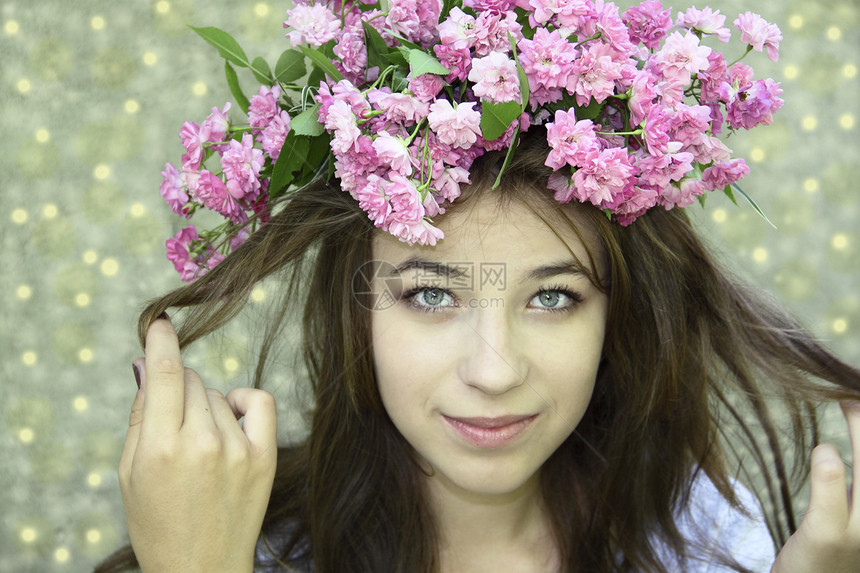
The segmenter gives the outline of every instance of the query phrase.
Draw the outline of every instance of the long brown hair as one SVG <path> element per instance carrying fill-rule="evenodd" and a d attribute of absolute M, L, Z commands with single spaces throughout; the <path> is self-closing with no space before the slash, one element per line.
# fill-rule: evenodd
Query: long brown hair
<path fill-rule="evenodd" d="M 610 296 L 606 342 L 594 396 L 581 423 L 540 470 L 541 488 L 565 571 L 664 571 L 654 544 L 658 540 L 682 556 L 692 548 L 676 527 L 675 512 L 686 504 L 695 472 L 705 472 L 728 502 L 738 505 L 730 480 L 739 475 L 760 488 L 774 541 L 780 546 L 795 529 L 792 495 L 808 473 L 806 452 L 817 440 L 816 404 L 820 401 L 856 397 L 860 391 L 860 372 L 838 360 L 768 297 L 742 284 L 721 267 L 699 238 L 682 210 L 653 209 L 626 229 L 608 221 L 598 210 L 581 207 L 597 231 L 607 261 L 610 276 L 593 278 Z M 253 287 L 268 276 L 279 276 L 282 295 L 265 330 L 253 382 L 264 387 L 270 352 L 277 348 L 286 320 L 301 313 L 303 325 L 302 353 L 313 395 L 309 438 L 279 451 L 278 468 L 261 537 L 284 565 L 321 572 L 362 571 L 434 572 L 437 568 L 435 523 L 412 451 L 386 415 L 375 387 L 368 302 L 356 294 L 369 291 L 358 269 L 372 259 L 373 226 L 353 199 L 333 186 L 320 182 L 291 195 L 278 206 L 270 221 L 206 276 L 147 304 L 138 325 L 141 344 L 149 324 L 165 309 L 184 309 L 176 320 L 181 348 L 218 329 L 238 315 Z M 499 189 L 490 191 L 504 157 L 495 152 L 478 159 L 471 171 L 472 183 L 460 202 L 467 204 L 469 195 L 492 192 L 539 207 L 542 201 L 559 210 L 546 190 L 545 140 L 540 133 L 522 144 Z M 125 547 L 96 571 L 119 571 L 135 565 L 132 551 Z M 713 556 L 742 572 L 729 556 Z"/>

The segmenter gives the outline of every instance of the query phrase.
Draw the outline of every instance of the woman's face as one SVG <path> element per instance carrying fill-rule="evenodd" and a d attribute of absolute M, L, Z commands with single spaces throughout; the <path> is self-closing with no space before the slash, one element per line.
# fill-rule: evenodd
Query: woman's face
<path fill-rule="evenodd" d="M 588 261 L 585 245 L 570 231 L 560 238 L 526 207 L 514 200 L 502 215 L 495 212 L 496 200 L 488 193 L 476 198 L 474 208 L 453 213 L 439 224 L 446 236 L 434 247 L 409 246 L 382 232 L 374 241 L 374 259 L 380 262 L 380 274 L 372 281 L 377 305 L 372 314 L 372 335 L 377 381 L 384 407 L 397 428 L 445 486 L 473 494 L 512 494 L 529 482 L 544 462 L 577 426 L 590 400 L 602 352 L 608 300 L 580 270 L 575 260 Z M 579 225 L 591 251 L 600 255 L 593 232 Z"/>

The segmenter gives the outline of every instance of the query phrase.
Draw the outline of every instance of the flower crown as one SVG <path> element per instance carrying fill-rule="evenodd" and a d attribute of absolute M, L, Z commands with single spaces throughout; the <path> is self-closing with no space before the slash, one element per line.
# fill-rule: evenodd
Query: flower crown
<path fill-rule="evenodd" d="M 753 203 L 735 183 L 750 170 L 717 136 L 723 131 L 767 125 L 783 103 L 779 84 L 771 79 L 754 79 L 753 69 L 739 61 L 754 49 L 777 61 L 781 31 L 749 11 L 733 20 L 747 49 L 733 62 L 700 41 L 709 34 L 726 43 L 732 34 L 718 10 L 690 8 L 673 19 L 658 0 L 647 0 L 621 14 L 615 4 L 601 0 L 391 0 L 295 2 L 284 23 L 292 48 L 283 52 L 273 71 L 261 57 L 251 61 L 230 34 L 216 28 L 192 28 L 224 56 L 227 81 L 236 104 L 247 117 L 247 124 L 237 126 L 229 118 L 230 102 L 198 124 L 185 121 L 179 134 L 186 151 L 180 169 L 166 164 L 160 191 L 174 212 L 188 219 L 201 207 L 217 212 L 227 221 L 215 229 L 198 233 L 192 224 L 167 241 L 167 254 L 184 281 L 191 282 L 213 267 L 268 219 L 272 201 L 324 174 L 337 176 L 342 190 L 351 194 L 375 225 L 410 244 L 434 245 L 444 235 L 431 221 L 458 197 L 474 160 L 489 150 L 507 150 L 502 173 L 515 153 L 521 133 L 536 125 L 544 125 L 549 152 L 545 164 L 554 170 L 547 183 L 557 201 L 592 203 L 621 225 L 628 225 L 651 207 L 684 207 L 720 188 L 734 201 L 732 187 Z M 244 95 L 234 66 L 247 68 L 262 86 L 250 100 Z"/>

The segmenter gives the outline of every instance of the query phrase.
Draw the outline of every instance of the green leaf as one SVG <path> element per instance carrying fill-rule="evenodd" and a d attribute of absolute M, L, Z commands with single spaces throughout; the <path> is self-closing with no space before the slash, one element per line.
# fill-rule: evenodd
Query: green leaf
<path fill-rule="evenodd" d="M 492 189 L 496 189 L 500 184 L 502 177 L 512 160 L 517 146 L 520 132 L 520 128 L 517 124 L 511 143 L 511 144 L 508 148 L 504 162 L 494 183 Z"/>
<path fill-rule="evenodd" d="M 275 82 L 270 68 L 269 67 L 267 62 L 261 57 L 256 57 L 253 61 L 250 68 L 256 79 L 262 84 L 268 87 L 272 86 Z"/>
<path fill-rule="evenodd" d="M 594 119 L 598 117 L 603 110 L 604 104 L 598 103 L 595 100 L 591 99 L 588 105 L 584 107 L 575 106 L 575 116 L 577 120 L 588 119 Z"/>
<path fill-rule="evenodd" d="M 519 62 L 517 56 L 517 51 L 516 40 L 512 33 L 508 31 L 508 37 L 511 45 L 513 57 L 516 64 L 520 85 L 522 109 L 523 113 L 528 106 L 530 94 L 530 88 L 527 76 L 525 70 Z"/>
<path fill-rule="evenodd" d="M 299 46 L 303 54 L 310 59 L 315 66 L 335 81 L 339 81 L 343 79 L 342 75 L 337 69 L 329 58 L 320 51 L 309 48 L 306 46 Z"/>
<path fill-rule="evenodd" d="M 306 159 L 309 146 L 308 138 L 303 136 L 298 135 L 291 131 L 286 137 L 278 158 L 274 166 L 270 186 L 270 193 L 274 193 L 276 196 L 281 194 L 286 187 L 292 182 L 294 173 L 303 166 Z"/>
<path fill-rule="evenodd" d="M 442 65 L 438 59 L 419 49 L 409 49 L 405 55 L 410 65 L 411 75 L 414 79 L 423 74 L 428 74 L 441 75 L 445 76 L 451 73 L 449 69 Z"/>
<path fill-rule="evenodd" d="M 324 131 L 324 126 L 319 121 L 318 111 L 321 107 L 319 103 L 305 110 L 290 120 L 290 130 L 297 135 L 310 136 L 312 137 L 321 135 Z"/>
<path fill-rule="evenodd" d="M 229 61 L 225 60 L 225 74 L 229 88 L 236 102 L 245 114 L 247 114 L 250 103 L 246 96 L 244 94 L 240 86 L 237 74 L 235 70 L 231 65 Z"/>
<path fill-rule="evenodd" d="M 736 190 L 748 201 L 753 208 L 769 225 L 775 229 L 777 229 L 776 225 L 772 222 L 769 219 L 760 207 L 756 204 L 754 200 L 742 190 L 742 188 L 735 183 L 730 186 Z M 728 189 L 728 186 L 725 188 Z"/>
<path fill-rule="evenodd" d="M 481 124 L 481 128 L 483 136 L 486 140 L 491 141 L 501 137 L 512 122 L 521 115 L 521 105 L 513 100 L 509 102 L 498 103 L 482 102 Z"/>
<path fill-rule="evenodd" d="M 314 88 L 318 88 L 321 83 L 325 81 L 325 73 L 321 70 L 314 66 L 308 76 L 308 85 Z"/>
<path fill-rule="evenodd" d="M 302 186 L 311 180 L 325 161 L 330 152 L 331 137 L 328 132 L 316 137 L 310 138 L 310 147 L 307 155 L 307 159 L 301 173 L 300 178 L 295 183 Z"/>
<path fill-rule="evenodd" d="M 377 30 L 367 22 L 362 22 L 367 49 L 368 68 L 375 66 L 384 67 L 384 63 L 390 50 Z"/>
<path fill-rule="evenodd" d="M 192 26 L 188 26 L 206 41 L 217 49 L 222 57 L 240 67 L 249 67 L 250 63 L 245 53 L 238 43 L 231 35 L 224 31 L 214 27 L 197 28 Z"/>
<path fill-rule="evenodd" d="M 291 83 L 301 78 L 307 73 L 303 54 L 297 50 L 290 49 L 283 52 L 279 58 L 275 68 L 275 80 L 281 83 Z"/>
<path fill-rule="evenodd" d="M 731 200 L 734 205 L 738 206 L 738 203 L 732 191 L 731 186 L 727 186 L 722 189 L 722 190 L 725 195 Z"/>

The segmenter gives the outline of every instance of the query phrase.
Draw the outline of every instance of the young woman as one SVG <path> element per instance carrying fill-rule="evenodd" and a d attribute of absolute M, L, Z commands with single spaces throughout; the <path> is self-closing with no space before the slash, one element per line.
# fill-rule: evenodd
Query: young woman
<path fill-rule="evenodd" d="M 327 572 L 860 572 L 860 500 L 851 497 L 839 451 L 816 443 L 816 405 L 826 400 L 842 400 L 855 459 L 860 456 L 860 372 L 831 355 L 771 300 L 739 282 L 717 264 L 679 207 L 720 180 L 719 188 L 736 180 L 743 165 L 728 160 L 701 113 L 716 121 L 709 107 L 673 102 L 673 87 L 687 69 L 688 94 L 727 111 L 729 122 L 750 120 L 752 101 L 760 124 L 776 108 L 777 93 L 768 82 L 747 85 L 742 67 L 722 70 L 727 89 L 708 84 L 720 60 L 698 49 L 694 33 L 675 40 L 701 61 L 694 75 L 666 50 L 638 51 L 612 4 L 579 2 L 594 12 L 573 32 L 569 13 L 539 4 L 532 17 L 577 63 L 601 61 L 608 87 L 583 72 L 565 85 L 570 111 L 558 110 L 550 123 L 540 110 L 557 89 L 532 68 L 540 29 L 516 39 L 530 14 L 482 1 L 428 13 L 438 37 L 419 26 L 409 34 L 394 1 L 387 15 L 345 6 L 337 69 L 305 52 L 331 79 L 351 69 L 346 36 L 363 29 L 368 56 L 393 63 L 362 91 L 346 79 L 321 84 L 315 109 L 327 131 L 309 139 L 281 139 L 280 153 L 331 153 L 336 179 L 322 176 L 261 208 L 262 189 L 247 170 L 263 153 L 237 132 L 257 130 L 273 180 L 292 160 L 272 156 L 273 134 L 291 119 L 278 120 L 278 94 L 262 89 L 249 106 L 250 127 L 230 134 L 220 113 L 206 126 L 183 131 L 187 153 L 181 187 L 167 169 L 162 190 L 179 212 L 187 216 L 191 199 L 240 220 L 231 200 L 267 220 L 227 257 L 217 259 L 193 283 L 150 303 L 139 318 L 145 357 L 134 362 L 139 384 L 119 472 L 131 543 L 98 570 Z M 223 397 L 184 365 L 179 351 L 237 316 L 251 291 L 263 279 L 279 279 L 281 299 L 264 330 L 254 388 L 235 388 Z M 302 352 L 313 401 L 306 440 L 279 447 L 276 440 L 276 399 L 264 389 L 271 353 L 282 345 L 285 323 L 302 316 Z M 399 68 L 432 70 L 438 62 L 422 50 L 441 38 L 444 81 L 425 77 L 397 95 Z M 512 14 L 506 21 L 509 44 L 476 45 L 482 14 Z M 320 5 L 297 7 L 291 24 L 308 37 L 327 34 Z M 478 98 L 484 114 L 514 113 L 494 137 L 470 115 Z M 811 500 L 798 527 L 790 494 L 809 476 Z M 473 71 L 457 79 L 451 50 L 467 50 Z M 757 500 L 737 479 L 758 475 L 756 494 L 772 507 L 765 517 Z M 506 95 L 502 71 L 524 69 L 515 91 Z M 199 169 L 214 150 L 222 155 L 222 175 Z M 172 258 L 184 277 L 199 267 L 188 256 Z M 758 49 L 775 47 L 768 27 Z M 313 132 L 295 116 L 290 130 Z M 301 25 L 300 10 L 321 10 Z"/>

